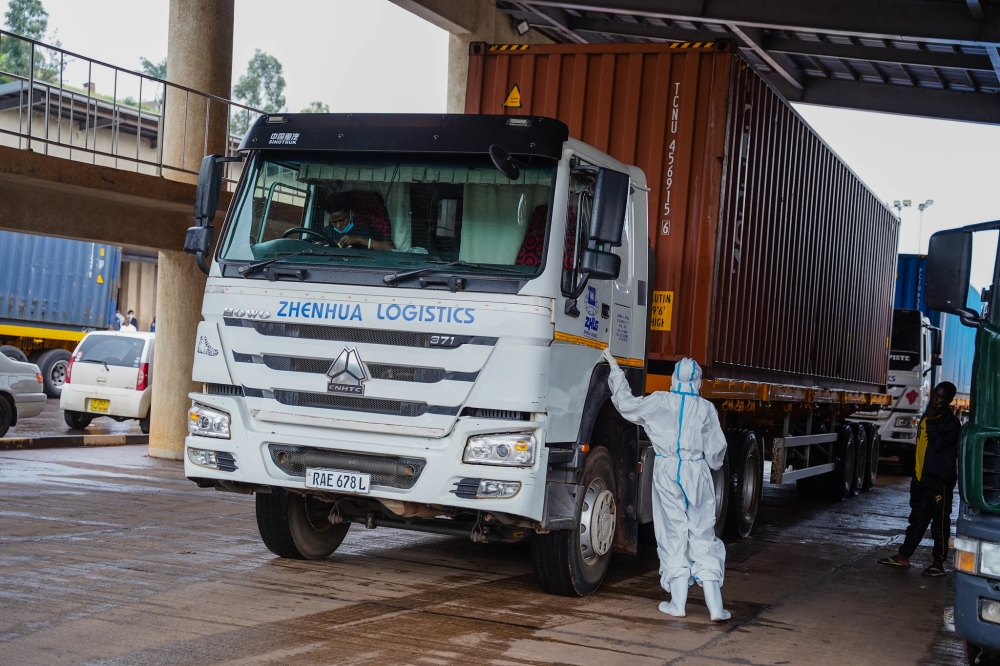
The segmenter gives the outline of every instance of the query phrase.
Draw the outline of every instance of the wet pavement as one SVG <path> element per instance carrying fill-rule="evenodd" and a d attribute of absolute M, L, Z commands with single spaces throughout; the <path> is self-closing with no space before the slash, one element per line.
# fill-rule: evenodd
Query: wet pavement
<path fill-rule="evenodd" d="M 84 430 L 72 429 L 65 423 L 63 411 L 59 407 L 59 400 L 50 398 L 46 401 L 46 405 L 42 413 L 36 416 L 19 420 L 16 426 L 10 428 L 5 437 L 31 437 L 65 435 L 140 435 L 141 431 L 137 420 L 130 420 L 119 422 L 107 417 L 98 417 Z"/>
<path fill-rule="evenodd" d="M 952 579 L 924 579 L 919 569 L 893 570 L 875 565 L 876 556 L 893 553 L 902 536 L 907 510 L 907 480 L 885 475 L 874 490 L 836 505 L 802 501 L 792 487 L 767 488 L 754 536 L 729 545 L 724 596 L 733 620 L 711 624 L 697 588 L 693 588 L 686 618 L 673 620 L 655 609 L 668 596 L 659 589 L 654 547 L 643 547 L 637 557 L 617 556 L 601 590 L 584 600 L 550 596 L 538 591 L 524 545 L 476 544 L 461 538 L 353 526 L 341 548 L 326 561 L 284 561 L 267 552 L 257 536 L 253 497 L 200 489 L 183 479 L 181 463 L 147 458 L 144 446 L 0 452 L 0 663 L 133 665 L 408 664 L 685 664 L 963 664 L 961 642 L 942 628 L 942 610 L 952 602 Z M 929 561 L 928 540 L 913 561 Z"/>

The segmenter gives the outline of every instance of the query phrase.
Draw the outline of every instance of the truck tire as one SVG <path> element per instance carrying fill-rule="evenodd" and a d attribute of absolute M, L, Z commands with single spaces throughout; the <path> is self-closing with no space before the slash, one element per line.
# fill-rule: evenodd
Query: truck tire
<path fill-rule="evenodd" d="M 869 450 L 867 475 L 864 483 L 862 489 L 866 491 L 875 486 L 877 477 L 880 451 L 880 435 L 877 427 L 873 424 L 866 424 L 865 427 L 868 433 Z"/>
<path fill-rule="evenodd" d="M 291 493 L 282 488 L 274 487 L 271 493 L 256 493 L 256 516 L 259 533 L 266 547 L 277 556 L 292 559 L 323 559 L 333 553 L 343 541 L 350 527 L 350 523 L 331 524 L 328 519 L 329 510 L 320 503 L 296 493 Z"/>
<path fill-rule="evenodd" d="M 725 432 L 728 445 L 727 454 L 729 461 L 729 495 L 723 535 L 727 538 L 732 539 L 746 538 L 750 533 L 756 518 L 762 492 L 763 480 L 763 463 L 760 443 L 755 433 L 749 430 L 735 430 Z"/>
<path fill-rule="evenodd" d="M 4 395 L 0 395 L 0 437 L 4 436 L 10 428 L 13 421 L 14 414 L 12 405 Z"/>
<path fill-rule="evenodd" d="M 19 348 L 9 345 L 0 346 L 0 353 L 14 360 L 22 362 L 28 362 L 28 358 Z"/>
<path fill-rule="evenodd" d="M 94 418 L 92 415 L 80 412 L 65 410 L 64 413 L 64 420 L 69 428 L 82 430 L 88 427 Z"/>
<path fill-rule="evenodd" d="M 531 542 L 531 557 L 534 574 L 539 586 L 548 593 L 565 596 L 587 596 L 598 589 L 606 573 L 611 557 L 611 544 L 614 536 L 616 515 L 616 482 L 611 455 L 604 446 L 596 446 L 588 455 L 580 484 L 584 490 L 584 498 L 578 498 L 576 512 L 577 528 L 553 531 L 546 534 L 533 534 Z"/>
<path fill-rule="evenodd" d="M 63 385 L 64 385 L 71 353 L 62 349 L 53 349 L 45 352 L 38 357 L 38 363 L 43 379 L 43 389 L 46 395 L 51 398 L 60 398 Z"/>
<path fill-rule="evenodd" d="M 868 463 L 869 445 L 867 431 L 863 424 L 859 423 L 850 424 L 854 431 L 855 449 L 854 474 L 851 487 L 851 495 L 855 496 L 859 494 L 863 487 L 866 476 L 868 472 Z"/>
<path fill-rule="evenodd" d="M 715 533 L 718 538 L 723 539 L 730 496 L 730 458 L 727 448 L 727 454 L 724 458 L 723 466 L 718 470 L 712 471 L 713 482 L 715 489 L 716 511 Z"/>
<path fill-rule="evenodd" d="M 836 468 L 831 472 L 823 475 L 827 480 L 828 498 L 834 501 L 841 501 L 850 496 L 854 478 L 855 464 L 855 452 L 854 429 L 846 423 L 836 426 L 838 438 L 834 446 Z"/>

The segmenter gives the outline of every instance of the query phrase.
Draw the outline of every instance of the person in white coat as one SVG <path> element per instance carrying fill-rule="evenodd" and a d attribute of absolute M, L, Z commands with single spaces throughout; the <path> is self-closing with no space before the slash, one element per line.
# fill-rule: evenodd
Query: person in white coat
<path fill-rule="evenodd" d="M 658 610 L 676 617 L 684 617 L 688 588 L 692 580 L 702 586 L 712 621 L 728 620 L 731 614 L 724 609 L 721 595 L 725 566 L 725 546 L 715 533 L 715 490 L 711 471 L 720 469 L 723 464 L 727 445 L 714 405 L 699 396 L 702 370 L 693 359 L 685 358 L 677 363 L 673 374 L 670 392 L 659 391 L 644 397 L 635 397 L 614 357 L 606 349 L 604 354 L 610 366 L 609 382 L 615 407 L 624 418 L 643 427 L 655 451 L 653 478 L 654 497 L 653 510 L 661 586 L 671 594 L 671 602 L 661 602 Z"/>

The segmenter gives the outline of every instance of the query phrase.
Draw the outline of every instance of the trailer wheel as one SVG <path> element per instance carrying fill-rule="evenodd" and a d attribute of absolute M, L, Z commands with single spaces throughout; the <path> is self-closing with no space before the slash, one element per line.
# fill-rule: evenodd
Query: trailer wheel
<path fill-rule="evenodd" d="M 831 472 L 824 475 L 827 480 L 829 498 L 835 501 L 841 501 L 850 495 L 854 477 L 855 445 L 853 428 L 845 424 L 836 426 L 838 438 L 834 446 L 834 453 L 836 468 Z"/>
<path fill-rule="evenodd" d="M 877 477 L 880 449 L 880 435 L 877 427 L 873 424 L 866 424 L 865 427 L 868 433 L 869 450 L 868 459 L 867 474 L 862 489 L 866 491 L 875 486 Z"/>
<path fill-rule="evenodd" d="M 850 425 L 854 429 L 855 451 L 854 476 L 851 487 L 851 495 L 857 496 L 863 488 L 864 481 L 868 472 L 868 465 L 869 445 L 867 431 L 863 424 L 859 423 L 854 423 Z"/>
<path fill-rule="evenodd" d="M 735 430 L 725 432 L 728 444 L 727 455 L 729 459 L 729 498 L 725 521 L 724 534 L 727 538 L 739 539 L 749 536 L 756 518 L 762 492 L 763 478 L 762 456 L 758 439 L 755 433 L 749 430 Z"/>
<path fill-rule="evenodd" d="M 28 358 L 19 348 L 9 345 L 0 346 L 0 353 L 16 361 L 23 362 L 28 362 Z"/>
<path fill-rule="evenodd" d="M 712 472 L 713 483 L 715 492 L 716 511 L 715 532 L 718 538 L 723 538 L 724 534 L 730 496 L 730 486 L 729 482 L 730 474 L 730 456 L 727 446 L 727 451 L 721 468 Z"/>
<path fill-rule="evenodd" d="M 53 349 L 45 352 L 38 357 L 38 363 L 43 379 L 43 389 L 46 395 L 51 398 L 59 398 L 66 378 L 69 361 L 72 356 L 71 352 L 61 349 Z"/>
<path fill-rule="evenodd" d="M 328 518 L 330 506 L 310 498 L 275 487 L 270 494 L 256 493 L 256 515 L 259 533 L 266 547 L 274 554 L 288 559 L 323 559 L 333 553 L 343 541 L 350 527 L 350 523 L 331 524 Z"/>
<path fill-rule="evenodd" d="M 534 534 L 531 541 L 531 557 L 533 570 L 539 586 L 548 593 L 566 596 L 587 596 L 598 589 L 608 568 L 611 556 L 611 546 L 616 524 L 616 485 L 611 455 L 604 446 L 593 447 L 588 456 L 581 481 L 585 496 L 577 500 L 577 528 L 553 531 L 546 534 Z"/>

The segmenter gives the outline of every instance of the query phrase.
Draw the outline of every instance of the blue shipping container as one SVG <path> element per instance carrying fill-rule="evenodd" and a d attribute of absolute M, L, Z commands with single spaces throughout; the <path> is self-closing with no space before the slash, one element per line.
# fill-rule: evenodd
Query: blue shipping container
<path fill-rule="evenodd" d="M 968 395 L 971 391 L 972 366 L 975 353 L 975 342 L 977 329 L 963 325 L 958 317 L 949 314 L 943 316 L 942 337 L 942 357 L 943 363 L 937 374 L 938 381 L 950 381 L 957 387 L 959 395 Z M 978 292 L 970 285 L 968 294 L 967 307 L 978 312 L 983 308 Z"/>
<path fill-rule="evenodd" d="M 108 328 L 114 318 L 121 257 L 121 248 L 110 245 L 0 231 L 0 322 L 55 326 L 61 328 Z"/>
<path fill-rule="evenodd" d="M 927 308 L 925 300 L 925 291 L 924 287 L 926 267 L 926 255 L 900 254 L 897 261 L 897 276 L 895 290 L 894 309 L 900 309 L 921 310 L 929 319 L 932 326 L 941 327 L 941 312 Z"/>

